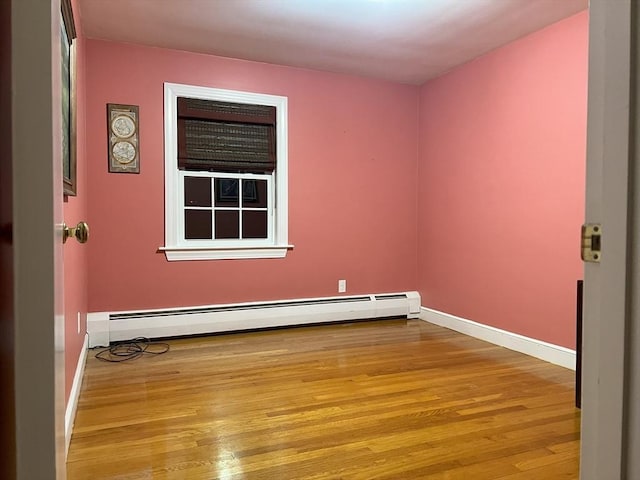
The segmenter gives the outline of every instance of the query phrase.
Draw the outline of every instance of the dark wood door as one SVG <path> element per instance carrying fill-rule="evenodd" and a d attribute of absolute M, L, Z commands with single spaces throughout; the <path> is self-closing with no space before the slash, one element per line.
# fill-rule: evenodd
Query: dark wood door
<path fill-rule="evenodd" d="M 3 146 L 0 159 L 0 333 L 0 421 L 2 425 L 0 436 L 0 479 L 12 479 L 16 477 L 15 450 L 14 355 L 14 317 L 13 282 L 14 276 L 12 234 L 13 215 L 12 210 L 12 171 L 11 84 L 11 1 L 1 1 L 0 6 L 0 142 Z"/>
<path fill-rule="evenodd" d="M 582 373 L 582 335 L 583 313 L 583 280 L 577 280 L 577 287 L 576 310 L 576 366 L 575 389 L 575 401 L 576 407 L 581 408 Z"/>

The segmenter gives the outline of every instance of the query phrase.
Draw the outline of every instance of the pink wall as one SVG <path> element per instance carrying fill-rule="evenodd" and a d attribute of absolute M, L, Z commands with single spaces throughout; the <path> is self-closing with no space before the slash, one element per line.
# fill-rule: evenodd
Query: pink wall
<path fill-rule="evenodd" d="M 68 401 L 79 357 L 86 333 L 86 316 L 88 307 L 87 296 L 87 257 L 88 245 L 81 245 L 71 238 L 65 245 L 63 254 L 64 268 L 65 334 L 66 397 Z M 76 40 L 77 82 L 77 196 L 65 199 L 63 215 L 65 223 L 71 226 L 75 225 L 80 221 L 88 220 L 87 209 L 86 146 L 85 123 L 85 41 L 80 32 L 77 3 L 73 2 L 73 6 L 78 39 Z M 77 323 L 78 313 L 81 318 L 81 327 L 79 333 Z"/>
<path fill-rule="evenodd" d="M 89 208 L 93 238 L 89 245 L 89 311 L 104 311 L 212 304 L 248 301 L 337 295 L 337 279 L 348 279 L 348 294 L 410 290 L 416 288 L 417 219 L 416 164 L 418 88 L 361 78 L 175 51 L 87 39 L 87 123 L 86 128 Z M 182 262 L 169 262 L 156 250 L 164 244 L 163 87 L 163 81 L 288 96 L 289 104 L 289 241 L 296 247 L 283 259 Z M 107 103 L 137 104 L 140 108 L 141 174 L 107 174 L 105 109 Z"/>
<path fill-rule="evenodd" d="M 424 306 L 567 347 L 575 348 L 575 283 L 583 274 L 578 250 L 580 225 L 583 221 L 586 136 L 588 16 L 583 12 L 490 53 L 424 85 L 421 90 L 419 157 L 419 288 Z"/>

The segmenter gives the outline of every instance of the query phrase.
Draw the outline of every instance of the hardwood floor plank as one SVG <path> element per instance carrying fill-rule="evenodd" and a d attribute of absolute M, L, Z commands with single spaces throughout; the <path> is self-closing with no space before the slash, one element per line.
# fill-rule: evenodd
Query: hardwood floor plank
<path fill-rule="evenodd" d="M 389 320 L 319 326 L 172 340 L 170 353 L 119 364 L 107 364 L 89 356 L 68 458 L 68 480 L 103 479 L 273 480 L 322 479 L 503 479 L 512 480 L 577 478 L 579 451 L 579 411 L 573 407 L 574 374 L 570 371 L 418 320 Z"/>

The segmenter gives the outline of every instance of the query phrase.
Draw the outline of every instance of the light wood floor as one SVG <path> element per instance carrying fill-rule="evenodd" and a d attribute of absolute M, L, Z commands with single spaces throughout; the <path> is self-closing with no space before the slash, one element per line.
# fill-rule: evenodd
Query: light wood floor
<path fill-rule="evenodd" d="M 113 365 L 96 360 L 90 350 L 68 461 L 68 479 L 179 479 L 198 480 L 381 479 L 548 480 L 577 478 L 579 450 L 579 411 L 573 407 L 573 372 L 418 320 L 390 320 L 215 336 L 171 341 L 170 353 Z"/>

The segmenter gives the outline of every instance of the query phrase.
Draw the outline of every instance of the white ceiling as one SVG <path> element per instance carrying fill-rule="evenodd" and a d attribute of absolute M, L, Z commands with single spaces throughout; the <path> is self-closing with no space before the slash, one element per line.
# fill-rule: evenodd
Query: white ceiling
<path fill-rule="evenodd" d="M 588 0 L 78 0 L 80 28 L 86 37 L 126 42 L 327 71 L 354 74 L 410 84 L 420 84 L 495 48 L 587 8 Z"/>

